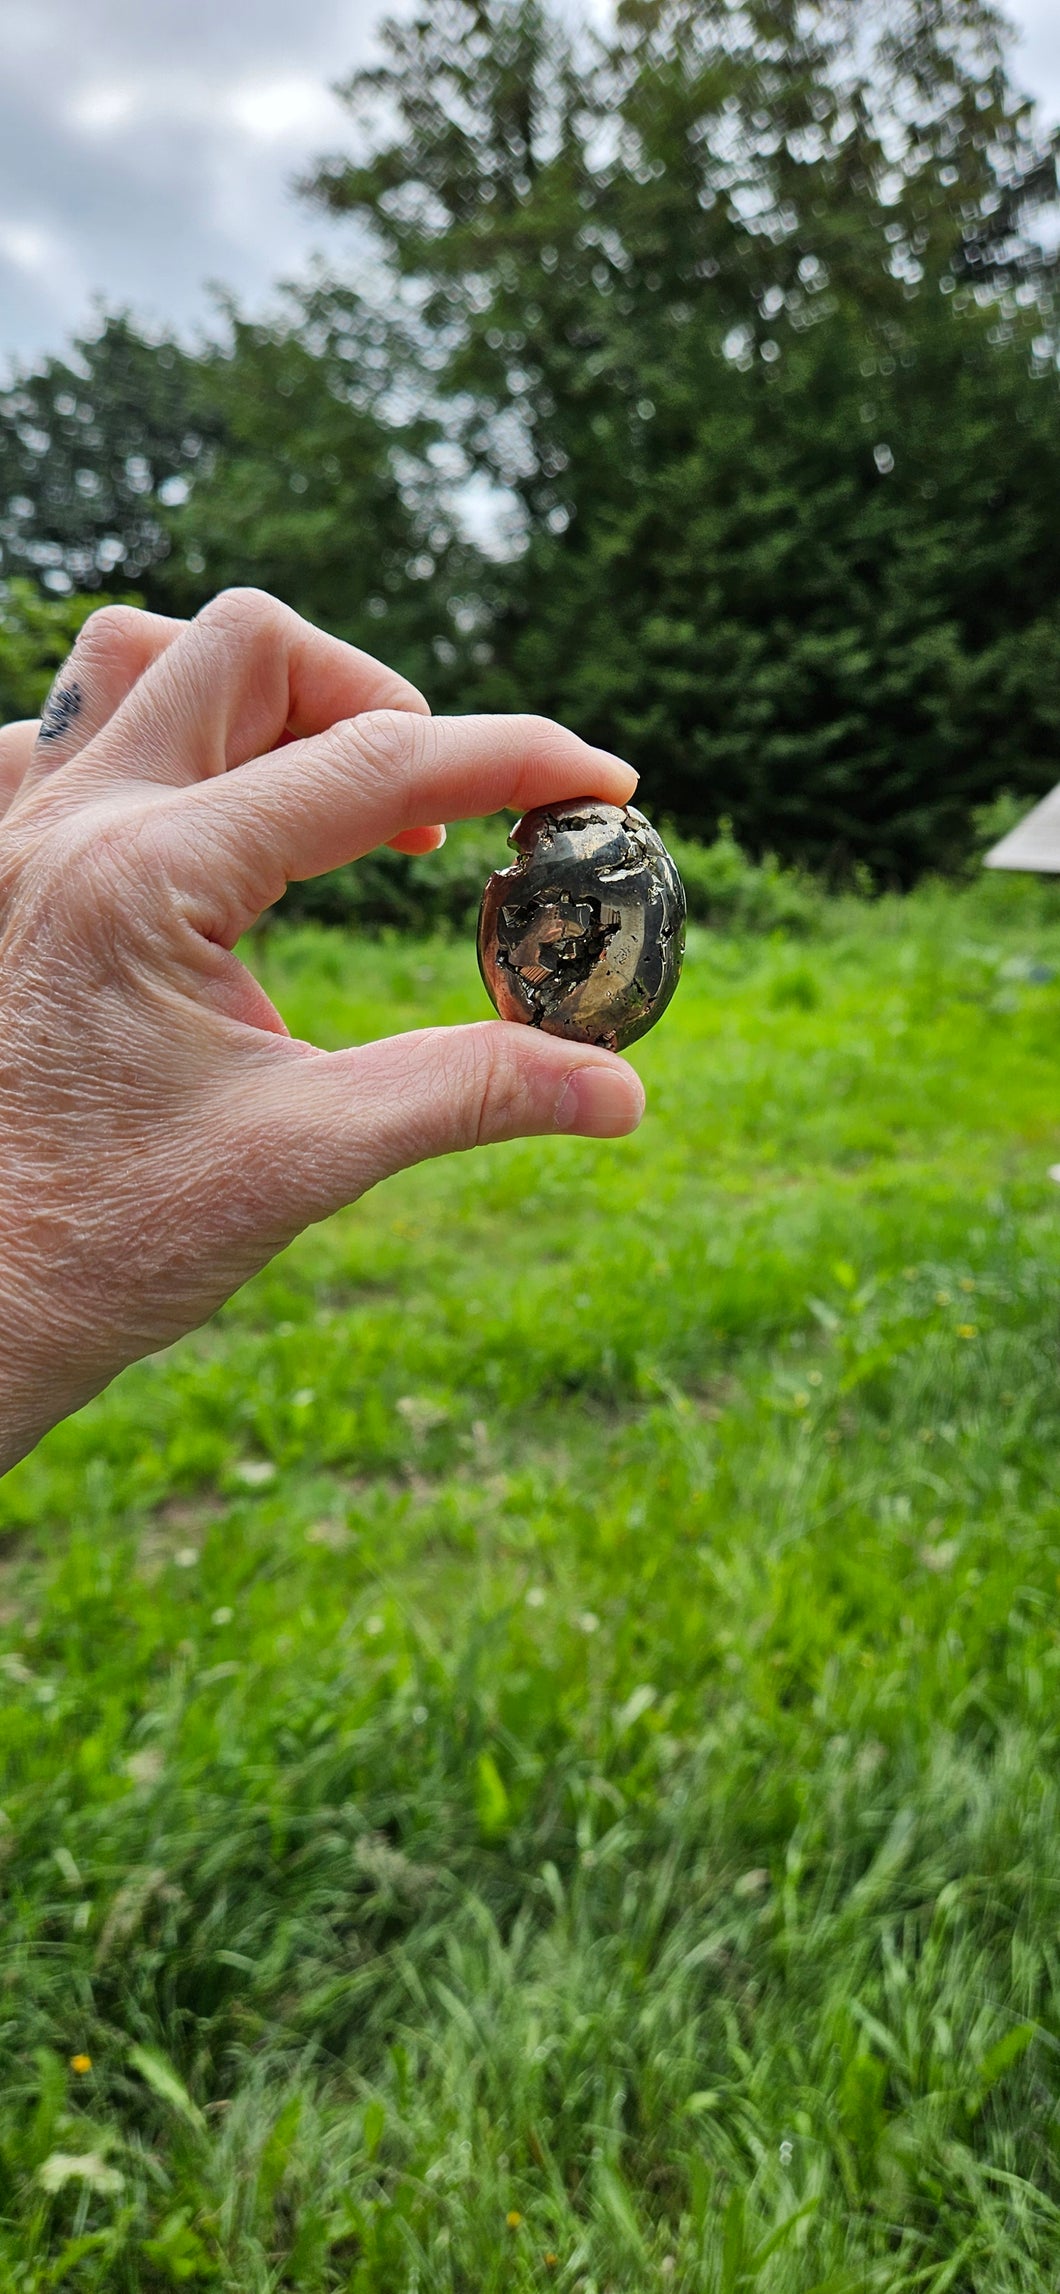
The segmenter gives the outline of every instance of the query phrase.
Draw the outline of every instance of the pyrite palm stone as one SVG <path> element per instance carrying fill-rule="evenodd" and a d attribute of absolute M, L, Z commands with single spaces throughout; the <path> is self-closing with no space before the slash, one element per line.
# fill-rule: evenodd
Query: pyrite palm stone
<path fill-rule="evenodd" d="M 478 953 L 483 982 L 499 1015 L 567 1039 L 621 1050 L 648 1032 L 668 1005 L 678 982 L 684 950 L 685 898 L 678 872 L 658 834 L 637 810 L 591 799 L 565 801 L 530 811 L 515 825 L 508 839 L 519 855 L 512 867 L 494 872 L 484 890 L 479 919 Z"/>

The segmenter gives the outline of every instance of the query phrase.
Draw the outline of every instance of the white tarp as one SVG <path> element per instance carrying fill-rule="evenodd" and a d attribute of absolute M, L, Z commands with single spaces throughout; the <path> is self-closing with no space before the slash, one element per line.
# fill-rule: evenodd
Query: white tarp
<path fill-rule="evenodd" d="M 984 865 L 992 868 L 1060 874 L 1060 785 L 1058 785 L 985 855 Z"/>

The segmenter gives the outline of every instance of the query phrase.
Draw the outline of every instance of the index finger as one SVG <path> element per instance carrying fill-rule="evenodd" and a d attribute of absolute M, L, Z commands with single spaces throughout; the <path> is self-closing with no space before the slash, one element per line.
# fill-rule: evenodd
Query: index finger
<path fill-rule="evenodd" d="M 584 796 L 623 805 L 634 795 L 638 776 L 629 765 L 550 720 L 531 716 L 422 717 L 381 709 L 336 726 L 319 739 L 292 744 L 278 753 L 185 792 L 169 809 L 167 843 L 176 874 L 187 893 L 200 893 L 212 914 L 211 934 L 231 943 L 292 881 L 322 874 L 423 823 L 472 817 Z"/>

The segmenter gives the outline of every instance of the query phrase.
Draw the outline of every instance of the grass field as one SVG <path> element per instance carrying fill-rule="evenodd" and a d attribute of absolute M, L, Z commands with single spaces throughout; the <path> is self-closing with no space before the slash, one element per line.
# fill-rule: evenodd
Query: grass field
<path fill-rule="evenodd" d="M 671 2293 L 1014 2294 L 1060 2281 L 1060 1391 L 1060 1191 L 1060 894 L 999 881 L 872 906 L 837 905 L 813 940 L 692 938 L 685 982 L 667 1022 L 638 1052 L 650 1115 L 633 1141 L 518 1145 L 408 1173 L 288 1252 L 206 1331 L 130 1373 L 1 1486 L 0 2290 L 322 2289 L 371 2294 Z M 296 1030 L 334 1044 L 483 1008 L 469 948 L 445 941 L 360 947 L 308 928 L 261 943 L 256 962 Z"/>

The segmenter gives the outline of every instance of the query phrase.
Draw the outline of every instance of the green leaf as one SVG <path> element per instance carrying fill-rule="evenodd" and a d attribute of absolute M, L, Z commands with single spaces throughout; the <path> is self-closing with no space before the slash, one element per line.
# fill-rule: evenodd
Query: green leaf
<path fill-rule="evenodd" d="M 286 2103 L 280 2112 L 263 2147 L 259 2172 L 259 2189 L 266 2202 L 271 2203 L 286 2171 L 292 2147 L 302 2116 L 303 2098 L 296 2093 Z"/>
<path fill-rule="evenodd" d="M 976 2116 L 983 2106 L 990 2092 L 1007 2070 L 1022 2057 L 1036 2035 L 1039 2027 L 1033 2022 L 1025 2022 L 1014 2027 L 989 2049 L 979 2065 L 976 2074 L 976 2097 L 970 2108 L 971 2116 Z"/>
<path fill-rule="evenodd" d="M 144 2242 L 144 2257 L 159 2266 L 178 2284 L 215 2279 L 217 2274 L 211 2255 L 191 2223 L 187 2207 L 176 2211 L 165 2220 L 156 2235 Z"/>
<path fill-rule="evenodd" d="M 745 2230 L 745 2195 L 741 2187 L 732 2191 L 725 2209 L 722 2228 L 721 2294 L 735 2294 L 744 2271 L 747 2254 Z"/>
<path fill-rule="evenodd" d="M 632 2199 L 622 2178 L 611 2168 L 601 2166 L 595 2178 L 595 2188 L 601 2211 L 606 2214 L 628 2252 L 642 2262 L 647 2260 L 643 2236 Z"/>
<path fill-rule="evenodd" d="M 365 2108 L 362 2126 L 362 2146 L 365 2154 L 369 2161 L 374 2160 L 378 2152 L 386 2124 L 386 2109 L 378 2098 L 373 2098 Z"/>
<path fill-rule="evenodd" d="M 819 2197 L 813 2197 L 794 2210 L 779 2223 L 760 2246 L 756 2248 L 750 2259 L 750 2266 L 756 2270 L 785 2242 L 796 2225 L 817 2211 L 820 2204 Z"/>
<path fill-rule="evenodd" d="M 206 2132 L 206 2122 L 171 2063 L 161 2052 L 136 2044 L 129 2049 L 128 2060 L 156 2095 L 173 2109 L 184 2122 L 199 2132 Z"/>
<path fill-rule="evenodd" d="M 479 1754 L 476 1766 L 476 1812 L 481 1830 L 487 1838 L 497 1837 L 508 1828 L 510 1811 L 509 1797 L 492 1754 L 486 1751 Z"/>

